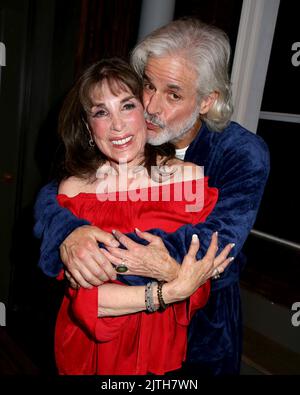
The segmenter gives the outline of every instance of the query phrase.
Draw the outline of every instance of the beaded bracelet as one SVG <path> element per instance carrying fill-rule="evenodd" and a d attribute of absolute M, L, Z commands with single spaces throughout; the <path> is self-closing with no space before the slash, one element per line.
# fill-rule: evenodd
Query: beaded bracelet
<path fill-rule="evenodd" d="M 154 312 L 158 310 L 158 307 L 155 306 L 153 300 L 153 285 L 158 283 L 155 281 L 153 282 L 148 282 L 146 286 L 145 287 L 145 304 L 147 312 Z"/>
<path fill-rule="evenodd" d="M 162 294 L 162 288 L 165 282 L 164 281 L 160 281 L 159 283 L 158 281 L 157 293 L 158 299 L 160 306 L 160 311 L 164 311 L 168 306 L 169 305 L 165 303 Z"/>

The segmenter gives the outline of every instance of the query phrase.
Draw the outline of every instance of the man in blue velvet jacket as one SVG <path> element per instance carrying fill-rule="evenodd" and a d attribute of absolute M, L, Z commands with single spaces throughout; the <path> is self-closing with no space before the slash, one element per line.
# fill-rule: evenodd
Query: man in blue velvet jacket
<path fill-rule="evenodd" d="M 175 21 L 152 33 L 136 46 L 132 54 L 132 65 L 144 80 L 144 97 L 145 115 L 148 128 L 148 142 L 155 146 L 171 140 L 175 145 L 177 157 L 204 166 L 205 176 L 209 176 L 209 185 L 219 189 L 219 198 L 216 206 L 205 222 L 195 226 L 187 225 L 170 234 L 154 228 L 149 232 L 162 239 L 170 254 L 177 262 L 181 262 L 188 249 L 192 234 L 197 233 L 201 243 L 197 258 L 201 258 L 207 250 L 212 232 L 219 231 L 219 249 L 233 242 L 235 259 L 220 277 L 213 280 L 210 299 L 206 307 L 196 313 L 190 324 L 187 360 L 188 371 L 198 374 L 239 374 L 241 350 L 241 310 L 239 286 L 239 277 L 243 264 L 241 249 L 254 223 L 269 171 L 269 151 L 262 139 L 230 120 L 232 112 L 230 85 L 228 71 L 230 48 L 227 36 L 218 29 L 190 19 Z M 39 265 L 48 276 L 56 276 L 64 264 L 69 279 L 84 287 L 95 286 L 116 275 L 112 266 L 99 250 L 98 242 L 112 246 L 118 244 L 112 235 L 90 226 L 87 221 L 74 217 L 69 211 L 60 207 L 56 201 L 57 183 L 53 182 L 41 190 L 36 205 L 35 234 L 43 240 Z M 135 275 L 159 278 L 167 281 L 176 275 L 176 268 L 155 245 L 148 236 L 149 245 L 136 234 L 127 235 L 135 242 L 128 242 L 127 237 L 117 232 L 116 237 L 128 250 L 113 248 L 117 256 L 126 252 L 127 259 L 130 255 L 135 264 L 123 279 L 129 284 L 141 284 L 146 279 Z"/>

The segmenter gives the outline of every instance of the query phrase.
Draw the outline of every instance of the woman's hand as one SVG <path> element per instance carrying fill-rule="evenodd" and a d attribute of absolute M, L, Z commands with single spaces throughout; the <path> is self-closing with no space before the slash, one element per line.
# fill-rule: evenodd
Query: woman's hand
<path fill-rule="evenodd" d="M 161 238 L 148 232 L 143 232 L 136 228 L 135 230 L 137 235 L 141 238 L 146 240 L 149 244 L 145 246 L 135 242 L 125 235 L 117 230 L 113 231 L 115 237 L 126 249 L 106 247 L 108 251 L 101 249 L 102 254 L 113 264 L 116 265 L 125 264 L 129 270 L 124 275 L 135 275 L 154 278 L 161 281 L 162 280 L 167 282 L 171 281 L 177 277 L 180 266 L 169 254 Z"/>
<path fill-rule="evenodd" d="M 235 244 L 228 244 L 217 257 L 216 255 L 218 248 L 218 236 L 216 231 L 212 236 L 210 245 L 203 259 L 197 261 L 196 256 L 200 247 L 200 243 L 197 235 L 193 235 L 189 250 L 185 257 L 178 273 L 178 277 L 173 281 L 163 286 L 166 293 L 166 302 L 170 301 L 170 299 L 183 300 L 187 298 L 191 295 L 210 278 L 214 276 L 217 268 L 219 274 L 222 273 L 229 264 L 234 258 L 228 256 L 228 255 Z"/>

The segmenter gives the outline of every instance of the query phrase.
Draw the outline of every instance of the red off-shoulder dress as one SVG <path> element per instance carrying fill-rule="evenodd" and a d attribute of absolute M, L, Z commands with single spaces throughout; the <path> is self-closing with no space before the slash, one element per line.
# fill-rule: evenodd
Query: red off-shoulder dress
<path fill-rule="evenodd" d="M 55 335 L 55 355 L 59 374 L 81 375 L 148 374 L 160 374 L 180 368 L 185 359 L 187 343 L 187 327 L 194 312 L 204 306 L 208 300 L 211 282 L 207 281 L 188 300 L 171 305 L 163 312 L 148 313 L 143 312 L 117 317 L 97 318 L 98 296 L 97 288 L 75 290 L 67 288 L 57 319 Z M 84 192 L 72 198 L 62 195 L 57 196 L 59 203 L 70 210 L 77 216 L 88 220 L 95 226 L 109 232 L 116 229 L 126 233 L 133 232 L 135 227 L 144 230 L 159 228 L 172 233 L 182 225 L 202 223 L 214 208 L 218 195 L 217 189 L 208 187 L 207 179 L 203 179 L 142 189 L 128 199 L 123 192 L 116 193 L 113 199 Z M 194 212 L 195 202 L 190 199 L 192 195 L 197 196 L 197 204 L 201 210 Z M 113 283 L 123 284 L 117 281 Z"/>

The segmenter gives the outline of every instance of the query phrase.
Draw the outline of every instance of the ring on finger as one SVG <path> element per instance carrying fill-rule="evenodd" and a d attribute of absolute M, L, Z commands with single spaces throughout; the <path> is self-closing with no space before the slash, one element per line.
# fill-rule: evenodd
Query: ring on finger
<path fill-rule="evenodd" d="M 212 279 L 215 279 L 213 280 L 220 278 L 220 272 L 218 268 L 215 268 L 213 271 L 212 275 Z"/>
<path fill-rule="evenodd" d="M 125 265 L 126 259 L 122 258 L 122 260 L 121 264 L 117 265 L 115 269 L 116 271 L 116 272 L 120 273 L 124 273 L 128 271 L 128 267 Z"/>

